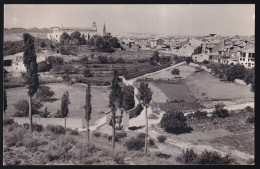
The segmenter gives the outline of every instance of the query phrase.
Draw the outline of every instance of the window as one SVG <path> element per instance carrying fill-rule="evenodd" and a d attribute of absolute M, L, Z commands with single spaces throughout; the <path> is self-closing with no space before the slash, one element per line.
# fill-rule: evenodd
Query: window
<path fill-rule="evenodd" d="M 56 36 L 57 38 L 57 35 Z"/>
<path fill-rule="evenodd" d="M 243 52 L 242 57 L 246 57 L 246 53 L 244 53 Z"/>
<path fill-rule="evenodd" d="M 51 35 L 50 36 L 51 38 Z"/>
<path fill-rule="evenodd" d="M 243 58 L 243 61 L 245 61 L 245 58 Z"/>
<path fill-rule="evenodd" d="M 242 61 L 242 58 L 240 58 L 240 61 Z"/>
<path fill-rule="evenodd" d="M 252 58 L 255 58 L 255 53 L 252 53 Z"/>

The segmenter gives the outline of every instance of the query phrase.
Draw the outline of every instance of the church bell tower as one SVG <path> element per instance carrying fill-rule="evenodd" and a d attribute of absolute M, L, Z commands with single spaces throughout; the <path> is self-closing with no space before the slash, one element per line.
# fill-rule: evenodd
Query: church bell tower
<path fill-rule="evenodd" d="M 103 32 L 103 36 L 106 36 L 106 28 L 104 23 Z"/>

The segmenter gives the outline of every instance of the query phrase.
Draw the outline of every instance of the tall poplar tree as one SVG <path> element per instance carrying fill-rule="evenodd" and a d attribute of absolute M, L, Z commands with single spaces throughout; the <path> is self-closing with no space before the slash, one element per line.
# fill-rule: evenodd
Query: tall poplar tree
<path fill-rule="evenodd" d="M 35 50 L 34 41 L 35 43 L 35 38 L 29 34 L 28 33 L 24 33 L 23 36 L 24 46 L 23 61 L 24 65 L 26 68 L 26 73 L 24 77 L 26 82 L 28 85 L 28 94 L 29 110 L 30 128 L 31 132 L 33 131 L 32 124 L 32 98 L 35 93 L 36 93 L 39 86 L 38 71 L 38 65 L 36 59 L 37 58 Z"/>
<path fill-rule="evenodd" d="M 109 98 L 110 98 L 109 103 L 109 107 L 111 108 L 112 118 L 112 126 L 113 130 L 112 139 L 113 151 L 115 147 L 115 124 L 116 112 L 117 108 L 121 108 L 122 102 L 122 97 L 121 86 L 119 84 L 119 79 L 117 71 L 114 71 L 114 74 L 112 82 L 111 89 L 112 89 Z"/>
<path fill-rule="evenodd" d="M 138 87 L 139 93 L 139 99 L 140 99 L 142 104 L 145 108 L 145 116 L 146 122 L 145 139 L 145 148 L 146 160 L 147 162 L 147 156 L 148 148 L 147 141 L 148 143 L 147 137 L 148 139 L 148 124 L 147 109 L 149 106 L 149 104 L 152 99 L 152 94 L 153 94 L 151 90 L 148 86 L 148 83 L 141 82 L 139 88 Z"/>
<path fill-rule="evenodd" d="M 91 90 L 90 83 L 88 83 L 88 86 L 86 90 L 86 94 L 85 105 L 85 116 L 87 124 L 87 135 L 88 145 L 89 143 L 89 122 L 91 118 L 92 105 L 91 104 Z"/>
<path fill-rule="evenodd" d="M 69 110 L 68 105 L 70 104 L 69 95 L 68 91 L 66 91 L 61 98 L 61 109 L 60 111 L 65 121 L 65 135 L 66 133 L 66 119 L 69 113 Z"/>

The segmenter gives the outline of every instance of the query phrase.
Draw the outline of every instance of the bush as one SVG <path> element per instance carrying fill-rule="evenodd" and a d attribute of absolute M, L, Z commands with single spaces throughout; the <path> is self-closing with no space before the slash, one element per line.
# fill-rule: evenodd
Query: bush
<path fill-rule="evenodd" d="M 204 59 L 203 64 L 209 64 L 209 61 L 205 60 Z"/>
<path fill-rule="evenodd" d="M 236 65 L 235 65 L 228 69 L 227 70 L 225 73 L 226 76 L 228 81 L 234 82 L 235 79 L 243 79 L 245 74 L 245 67 L 242 65 L 238 64 Z"/>
<path fill-rule="evenodd" d="M 140 139 L 145 139 L 145 133 L 139 133 L 135 136 Z"/>
<path fill-rule="evenodd" d="M 165 131 L 170 133 L 179 134 L 192 131 L 191 130 L 191 128 L 187 127 L 187 122 L 186 124 L 187 119 L 186 118 L 182 112 L 173 112 L 169 111 L 165 113 L 162 118 L 160 124 L 163 129 L 165 129 Z"/>
<path fill-rule="evenodd" d="M 198 120 L 207 118 L 207 112 L 205 111 L 196 111 L 193 115 L 194 118 L 198 119 Z"/>
<path fill-rule="evenodd" d="M 223 164 L 228 165 L 226 164 L 231 164 L 235 161 L 228 155 L 227 155 L 223 157 L 218 153 L 216 152 L 210 152 L 206 150 L 204 151 L 203 151 L 201 155 L 199 157 L 197 161 L 197 164 Z"/>
<path fill-rule="evenodd" d="M 192 150 L 194 149 L 187 149 L 185 152 L 183 149 L 182 154 L 182 155 L 177 157 L 177 161 L 185 164 L 192 164 L 196 163 L 196 161 L 198 158 L 198 154 L 197 154 Z"/>
<path fill-rule="evenodd" d="M 166 136 L 162 135 L 159 135 L 157 138 L 160 143 L 162 143 L 166 141 Z"/>
<path fill-rule="evenodd" d="M 159 117 L 154 114 L 149 114 L 148 117 L 148 119 L 158 119 Z"/>
<path fill-rule="evenodd" d="M 189 64 L 194 62 L 192 58 L 191 57 L 187 57 L 186 60 L 187 64 L 189 65 Z"/>
<path fill-rule="evenodd" d="M 4 119 L 3 124 L 3 126 L 9 125 L 13 125 L 11 124 L 15 123 L 13 119 Z"/>
<path fill-rule="evenodd" d="M 35 123 L 32 125 L 33 131 L 41 132 L 43 129 L 43 125 L 37 124 Z"/>
<path fill-rule="evenodd" d="M 49 131 L 55 134 L 65 134 L 65 130 L 63 126 L 59 125 L 52 125 L 48 124 L 45 128 L 45 130 Z"/>
<path fill-rule="evenodd" d="M 51 112 L 49 111 L 48 110 L 46 106 L 43 112 L 40 112 L 40 116 L 43 118 L 50 118 L 51 116 Z"/>
<path fill-rule="evenodd" d="M 224 118 L 228 116 L 229 116 L 228 110 L 223 108 L 225 107 L 223 106 L 226 106 L 222 103 L 218 103 L 220 104 L 216 104 L 215 107 L 215 112 L 214 110 L 212 116 L 213 118 L 217 117 Z"/>
<path fill-rule="evenodd" d="M 139 150 L 143 148 L 145 144 L 145 143 L 144 139 L 137 138 L 133 137 L 130 138 L 130 139 L 126 141 L 126 144 L 125 144 L 128 150 Z"/>
<path fill-rule="evenodd" d="M 51 150 L 53 151 L 48 151 L 46 155 L 46 159 L 47 157 L 48 161 L 52 162 L 50 161 L 54 161 L 59 159 L 61 155 L 61 152 L 57 151 L 55 151 Z"/>
<path fill-rule="evenodd" d="M 154 146 L 155 144 L 154 140 L 150 138 L 149 139 L 149 144 L 150 146 Z"/>
<path fill-rule="evenodd" d="M 101 132 L 97 131 L 94 131 L 93 134 L 95 137 L 100 137 L 101 136 Z"/>
<path fill-rule="evenodd" d="M 69 128 L 66 130 L 68 131 L 70 135 L 79 135 L 79 134 L 78 130 L 74 130 Z"/>
<path fill-rule="evenodd" d="M 52 97 L 54 96 L 54 92 L 51 90 L 49 86 L 41 85 L 40 85 L 35 95 L 35 97 L 41 101 L 52 101 L 53 99 Z"/>
<path fill-rule="evenodd" d="M 255 123 L 255 116 L 251 116 L 253 117 L 248 117 L 246 121 L 246 123 L 252 123 L 250 124 Z"/>
<path fill-rule="evenodd" d="M 23 100 L 19 100 L 15 105 L 15 107 L 17 110 L 14 115 L 14 117 L 28 117 L 29 115 L 29 105 L 27 100 L 25 99 L 21 99 Z M 37 114 L 41 113 L 37 110 L 39 109 L 43 106 L 40 102 L 40 101 L 36 99 L 32 99 L 32 114 Z"/>
<path fill-rule="evenodd" d="M 38 72 L 45 72 L 49 71 L 52 67 L 51 64 L 47 64 L 47 61 L 41 61 L 43 62 L 39 62 L 38 65 Z"/>
<path fill-rule="evenodd" d="M 84 77 L 92 77 L 93 75 L 90 71 L 90 70 L 86 68 L 83 73 Z"/>
<path fill-rule="evenodd" d="M 125 132 L 117 132 L 115 135 L 116 137 L 120 139 L 126 137 L 127 137 L 127 133 Z"/>
<path fill-rule="evenodd" d="M 201 164 L 205 165 L 212 164 L 225 164 L 225 165 L 234 163 L 235 162 L 234 159 L 231 158 L 230 155 L 227 155 L 223 157 L 218 153 L 214 151 L 212 152 L 208 152 L 210 151 L 205 150 L 199 155 L 196 153 L 191 149 L 187 149 L 186 151 L 183 151 L 182 155 L 178 157 L 177 156 L 177 161 L 181 162 L 185 164 Z"/>
<path fill-rule="evenodd" d="M 104 64 L 108 63 L 108 61 L 106 56 L 98 56 L 98 61 L 100 64 Z"/>

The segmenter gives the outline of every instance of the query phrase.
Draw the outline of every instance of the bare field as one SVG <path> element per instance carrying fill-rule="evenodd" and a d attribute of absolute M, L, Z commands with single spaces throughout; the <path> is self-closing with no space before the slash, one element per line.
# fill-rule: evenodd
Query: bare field
<path fill-rule="evenodd" d="M 199 72 L 187 77 L 186 83 L 189 88 L 190 93 L 196 98 L 200 100 L 217 101 L 236 101 L 240 99 L 247 99 L 249 103 L 250 101 L 254 101 L 254 94 L 251 92 L 249 87 L 240 85 L 233 83 L 225 82 L 221 81 L 217 78 L 210 74 L 206 72 Z"/>
<path fill-rule="evenodd" d="M 40 109 L 43 110 L 46 106 L 52 114 L 55 114 L 60 107 L 61 102 L 60 99 L 62 96 L 64 92 L 68 91 L 69 93 L 69 98 L 71 102 L 69 106 L 69 117 L 83 117 L 84 119 L 84 113 L 85 111 L 83 107 L 85 103 L 85 96 L 86 88 L 84 84 L 80 84 L 68 85 L 61 83 L 54 83 L 46 85 L 48 86 L 53 90 L 55 94 L 53 97 L 59 99 L 53 102 L 42 102 L 44 106 Z M 97 87 L 93 86 L 91 87 L 92 103 L 92 112 L 91 116 L 90 125 L 94 125 L 95 121 L 105 115 L 99 113 L 100 111 L 104 111 L 105 112 L 109 110 L 108 104 L 109 102 L 109 95 L 110 91 L 111 90 L 106 87 Z M 8 106 L 6 112 L 7 116 L 11 116 L 16 110 L 13 104 L 17 103 L 19 99 L 27 99 L 27 92 L 28 90 L 24 87 L 18 87 L 20 88 L 16 88 L 6 89 L 7 93 Z"/>

